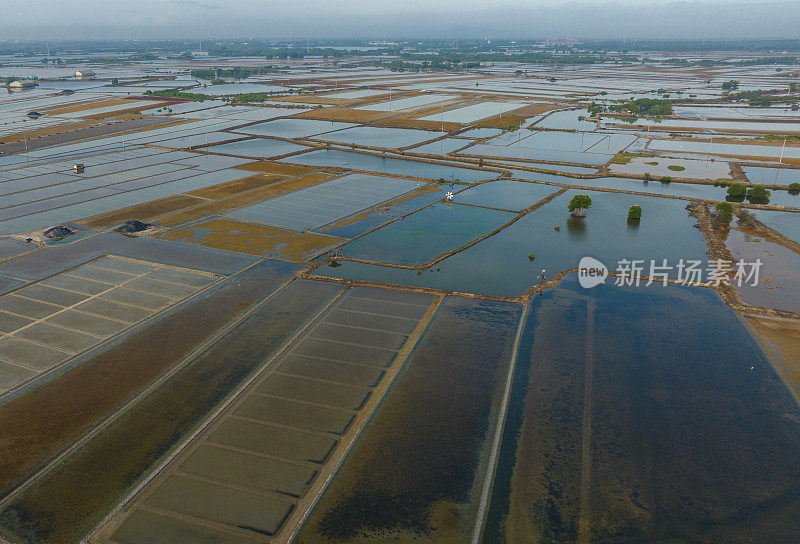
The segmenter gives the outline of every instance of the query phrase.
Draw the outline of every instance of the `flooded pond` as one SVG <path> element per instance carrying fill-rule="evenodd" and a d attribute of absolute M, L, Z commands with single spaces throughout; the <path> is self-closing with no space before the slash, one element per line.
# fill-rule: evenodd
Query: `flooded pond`
<path fill-rule="evenodd" d="M 291 89 L 288 87 L 251 83 L 233 83 L 229 84 L 210 85 L 206 87 L 199 87 L 194 89 L 190 92 L 214 96 L 218 96 L 233 95 L 255 93 L 288 93 Z"/>
<path fill-rule="evenodd" d="M 499 177 L 500 173 L 468 169 L 450 165 L 436 164 L 337 150 L 319 150 L 279 160 L 282 162 L 314 166 L 331 166 L 386 173 L 434 179 L 443 178 L 447 180 L 454 179 L 470 183 Z"/>
<path fill-rule="evenodd" d="M 444 111 L 419 118 L 422 120 L 463 123 L 470 123 L 488 117 L 496 116 L 517 109 L 527 106 L 529 104 L 522 102 L 484 102 L 468 106 Z"/>
<path fill-rule="evenodd" d="M 764 184 L 788 185 L 796 182 L 800 183 L 800 169 L 767 167 L 744 166 L 743 169 L 748 179 L 751 183 Z"/>
<path fill-rule="evenodd" d="M 776 230 L 785 236 L 799 243 L 800 243 L 800 213 L 791 212 L 760 210 L 751 210 L 754 216 L 764 224 Z"/>
<path fill-rule="evenodd" d="M 778 159 L 783 152 L 783 157 L 795 159 L 800 158 L 800 147 L 788 147 L 784 149 L 779 145 L 757 145 L 747 144 L 713 143 L 709 147 L 709 142 L 693 141 L 659 140 L 651 140 L 649 149 L 654 150 L 697 153 L 706 154 L 715 154 L 754 157 L 771 157 Z"/>
<path fill-rule="evenodd" d="M 726 240 L 726 245 L 731 252 L 735 261 L 755 262 L 759 258 L 762 262 L 758 286 L 753 286 L 748 282 L 736 289 L 744 303 L 755 306 L 781 309 L 800 313 L 800 255 L 780 245 L 766 240 L 761 236 L 740 225 L 735 228 L 731 228 Z"/>
<path fill-rule="evenodd" d="M 469 140 L 458 138 L 444 138 L 444 139 L 415 147 L 407 150 L 414 153 L 433 154 L 448 154 L 464 147 L 473 142 Z"/>
<path fill-rule="evenodd" d="M 405 265 L 417 265 L 429 261 L 440 254 L 457 248 L 501 226 L 513 218 L 514 214 L 508 212 L 448 203 L 437 203 L 345 245 L 341 249 L 343 256 L 375 261 Z"/>
<path fill-rule="evenodd" d="M 346 128 L 358 126 L 352 123 L 346 123 L 331 121 L 322 121 L 318 120 L 286 118 L 260 123 L 237 129 L 237 133 L 248 134 L 263 136 L 274 136 L 284 138 L 302 138 Z"/>
<path fill-rule="evenodd" d="M 368 105 L 355 108 L 359 110 L 374 111 L 398 111 L 432 104 L 457 98 L 457 95 L 445 95 L 430 94 L 406 98 L 384 101 Z"/>
<path fill-rule="evenodd" d="M 800 511 L 800 476 L 795 461 L 800 452 L 800 414 L 796 403 L 742 323 L 711 289 L 682 287 L 621 288 L 607 285 L 585 291 L 571 274 L 554 289 L 532 300 L 520 352 L 483 543 L 538 544 L 561 542 L 722 542 L 755 541 L 788 542 L 800 539 L 796 517 Z M 686 357 L 690 352 L 705 353 L 701 358 Z"/>
<path fill-rule="evenodd" d="M 317 138 L 322 140 L 348 144 L 362 145 L 376 147 L 399 148 L 410 146 L 441 136 L 441 133 L 410 129 L 359 126 L 326 134 Z"/>
<path fill-rule="evenodd" d="M 494 181 L 477 185 L 455 195 L 453 201 L 457 203 L 471 204 L 488 207 L 505 209 L 515 211 L 520 211 L 530 206 L 556 191 L 558 188 L 553 186 L 520 182 L 504 179 Z"/>
<path fill-rule="evenodd" d="M 443 198 L 444 193 L 435 186 L 430 185 L 397 198 L 371 209 L 333 223 L 318 230 L 326 234 L 348 238 L 353 238 L 388 222 L 395 218 L 412 212 Z"/>
<path fill-rule="evenodd" d="M 576 110 L 570 110 L 553 112 L 540 121 L 533 124 L 535 127 L 566 130 L 587 131 L 594 131 L 597 127 L 597 123 L 593 121 L 583 120 L 579 119 L 588 117 L 588 113 L 586 109 L 580 109 Z"/>
<path fill-rule="evenodd" d="M 576 178 L 551 174 L 515 170 L 511 170 L 513 178 L 590 187 L 594 186 L 611 189 L 648 193 L 658 195 L 671 195 L 697 199 L 721 201 L 725 199 L 726 193 L 725 188 L 702 184 L 694 184 L 674 182 L 666 184 L 656 180 L 647 182 L 638 179 L 618 177 Z"/>
<path fill-rule="evenodd" d="M 246 140 L 206 147 L 202 149 L 211 153 L 219 153 L 243 156 L 257 158 L 266 158 L 278 156 L 301 151 L 306 151 L 313 148 L 286 141 L 262 138 L 256 138 L 254 139 Z"/>
<path fill-rule="evenodd" d="M 651 259 L 666 260 L 674 265 L 681 259 L 695 259 L 705 261 L 707 248 L 705 241 L 686 210 L 686 201 L 634 195 L 603 193 L 579 190 L 570 190 L 491 237 L 437 264 L 436 268 L 419 273 L 412 271 L 344 261 L 336 269 L 325 266 L 317 269 L 315 273 L 342 278 L 363 279 L 413 286 L 425 286 L 457 291 L 509 297 L 519 296 L 538 281 L 535 277 L 545 268 L 550 279 L 561 270 L 575 268 L 583 256 L 595 257 L 614 271 L 620 259 L 643 259 L 648 267 Z M 588 210 L 586 219 L 570 219 L 566 204 L 578 193 L 592 196 L 592 208 Z M 627 224 L 627 210 L 635 203 L 644 209 L 639 226 Z"/>
<path fill-rule="evenodd" d="M 487 465 L 488 449 L 497 419 L 498 405 L 506 377 L 511 349 L 522 307 L 518 305 L 452 297 L 448 297 L 438 309 L 411 357 L 405 364 L 379 410 L 356 444 L 296 539 L 299 544 L 383 542 L 430 544 L 445 542 L 470 542 Z"/>

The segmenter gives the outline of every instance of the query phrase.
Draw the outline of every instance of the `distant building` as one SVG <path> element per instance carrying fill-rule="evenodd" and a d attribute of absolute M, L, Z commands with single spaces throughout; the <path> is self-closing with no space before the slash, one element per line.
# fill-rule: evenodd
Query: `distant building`
<path fill-rule="evenodd" d="M 8 88 L 15 89 L 24 89 L 36 87 L 39 84 L 34 81 L 30 80 L 18 80 L 10 83 Z"/>
<path fill-rule="evenodd" d="M 209 56 L 209 52 L 205 51 L 191 51 L 190 53 L 192 57 L 207 57 Z"/>
<path fill-rule="evenodd" d="M 81 79 L 88 79 L 93 78 L 97 75 L 96 74 L 93 70 L 80 70 L 75 72 L 75 77 Z"/>

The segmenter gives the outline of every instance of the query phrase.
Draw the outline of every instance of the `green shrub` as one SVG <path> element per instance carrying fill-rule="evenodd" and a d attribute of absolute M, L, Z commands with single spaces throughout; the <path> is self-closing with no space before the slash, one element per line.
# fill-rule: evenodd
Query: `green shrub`
<path fill-rule="evenodd" d="M 800 194 L 800 183 L 796 182 L 794 182 L 788 185 L 789 189 L 788 188 L 789 193 L 793 195 L 797 195 Z"/>
<path fill-rule="evenodd" d="M 663 176 L 660 178 L 660 182 L 666 184 L 670 183 L 672 181 L 670 176 Z"/>
<path fill-rule="evenodd" d="M 769 202 L 769 196 L 772 194 L 765 187 L 761 186 L 755 186 L 747 189 L 746 198 L 752 203 L 765 204 Z"/>
<path fill-rule="evenodd" d="M 652 177 L 650 173 L 649 172 L 645 172 L 643 178 L 645 181 L 649 181 L 652 180 Z"/>
<path fill-rule="evenodd" d="M 572 212 L 577 209 L 587 209 L 591 207 L 592 203 L 591 199 L 588 195 L 584 194 L 576 194 L 571 200 L 568 205 L 568 211 Z"/>
<path fill-rule="evenodd" d="M 640 206 L 636 205 L 632 205 L 628 211 L 627 218 L 629 221 L 634 220 L 639 220 L 642 214 L 642 210 Z"/>
<path fill-rule="evenodd" d="M 739 202 L 743 201 L 747 194 L 747 190 L 745 186 L 736 183 L 732 183 L 728 188 L 727 193 L 726 200 L 730 201 Z"/>
<path fill-rule="evenodd" d="M 735 80 L 728 80 L 722 83 L 722 89 L 725 90 L 735 90 L 739 88 L 739 81 Z"/>
<path fill-rule="evenodd" d="M 726 223 L 730 223 L 732 219 L 733 215 L 733 206 L 728 202 L 721 202 L 716 205 L 717 216 L 719 220 Z"/>

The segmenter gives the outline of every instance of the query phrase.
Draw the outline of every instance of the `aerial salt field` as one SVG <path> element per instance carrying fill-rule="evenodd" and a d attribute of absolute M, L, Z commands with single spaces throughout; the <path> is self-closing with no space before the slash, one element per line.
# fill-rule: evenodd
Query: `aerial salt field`
<path fill-rule="evenodd" d="M 155 58 L 66 52 L 61 65 L 0 53 L 0 72 L 11 79 L 23 73 L 36 83 L 0 92 L 0 544 L 432 543 L 473 544 L 800 542 L 800 144 L 796 58 L 774 66 L 752 51 L 668 53 L 606 50 L 591 62 L 528 62 L 504 45 L 496 48 L 508 61 L 430 64 L 444 49 L 408 43 L 403 50 L 337 45 L 334 54 L 281 55 L 152 53 Z M 535 55 L 563 55 L 544 46 Z"/>

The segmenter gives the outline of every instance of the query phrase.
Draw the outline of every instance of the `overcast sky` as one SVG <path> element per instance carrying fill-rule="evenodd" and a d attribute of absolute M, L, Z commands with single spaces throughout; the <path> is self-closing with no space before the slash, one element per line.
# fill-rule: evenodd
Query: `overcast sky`
<path fill-rule="evenodd" d="M 800 37 L 800 1 L 726 0 L 665 1 L 657 0 L 585 0 L 578 2 L 550 0 L 121 0 L 1 0 L 0 39 L 71 39 L 240 37 L 285 38 L 476 38 L 544 38 L 548 37 L 607 38 L 759 38 Z"/>

